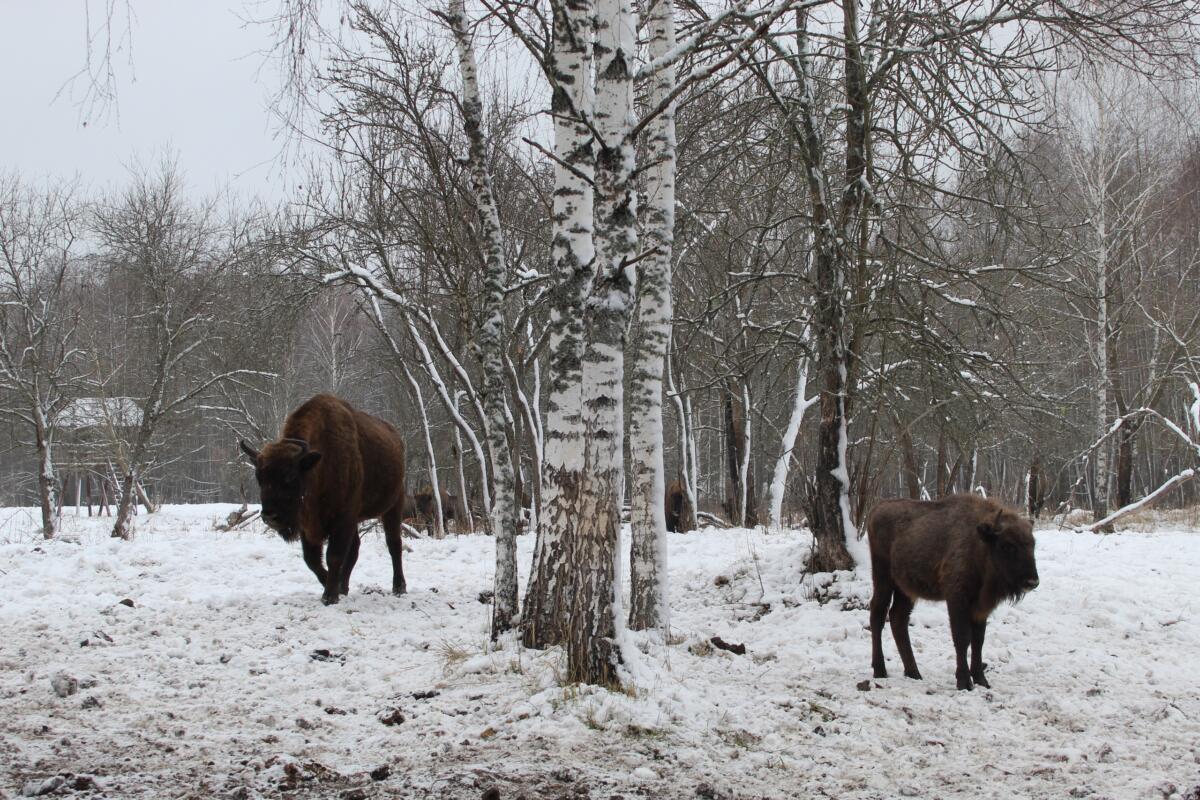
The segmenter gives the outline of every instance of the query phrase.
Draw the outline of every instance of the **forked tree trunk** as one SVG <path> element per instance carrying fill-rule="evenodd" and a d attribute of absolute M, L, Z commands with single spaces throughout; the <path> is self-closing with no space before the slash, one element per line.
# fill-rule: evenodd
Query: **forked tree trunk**
<path fill-rule="evenodd" d="M 640 337 L 635 348 L 630 390 L 631 564 L 631 600 L 628 625 L 634 630 L 657 629 L 665 634 L 670 620 L 666 590 L 667 567 L 663 416 L 662 406 L 665 359 L 671 336 L 672 299 L 671 284 L 674 232 L 675 180 L 675 123 L 673 104 L 651 122 L 647 129 L 646 209 L 643 223 L 644 247 L 650 254 L 643 262 L 638 284 L 638 313 Z M 676 42 L 672 0 L 652 0 L 648 11 L 649 55 L 652 61 L 673 51 Z M 667 99 L 675 84 L 675 69 L 673 65 L 657 71 L 651 78 L 647 102 L 654 108 Z"/>
<path fill-rule="evenodd" d="M 133 534 L 132 525 L 132 520 L 135 510 L 135 494 L 134 490 L 135 476 L 133 472 L 128 472 L 121 480 L 121 491 L 113 530 L 111 534 L 112 538 L 119 538 L 125 540 L 130 540 Z"/>
<path fill-rule="evenodd" d="M 517 500 L 513 466 L 506 434 L 505 396 L 504 323 L 505 264 L 502 233 L 490 175 L 486 163 L 486 152 L 482 124 L 483 108 L 479 90 L 472 41 L 465 14 L 465 0 L 451 0 L 449 19 L 456 42 L 463 88 L 461 107 L 469 148 L 471 186 L 482 233 L 486 268 L 483 302 L 483 323 L 479 332 L 479 344 L 483 366 L 483 403 L 486 416 L 494 491 L 492 502 L 492 531 L 495 537 L 496 554 L 491 635 L 493 640 L 512 628 L 517 614 L 517 568 L 516 564 Z"/>
<path fill-rule="evenodd" d="M 583 459 L 581 360 L 583 349 L 583 299 L 591 284 L 595 266 L 592 178 L 594 170 L 594 144 L 589 124 L 594 100 L 591 76 L 593 31 L 592 0 L 577 0 L 571 3 L 553 4 L 553 91 L 551 100 L 554 123 L 555 170 L 553 259 L 556 283 L 550 308 L 549 367 L 545 420 L 542 507 L 538 520 L 537 538 L 522 617 L 522 641 L 526 647 L 543 648 L 564 641 L 568 595 L 573 591 L 568 549 L 575 535 Z"/>

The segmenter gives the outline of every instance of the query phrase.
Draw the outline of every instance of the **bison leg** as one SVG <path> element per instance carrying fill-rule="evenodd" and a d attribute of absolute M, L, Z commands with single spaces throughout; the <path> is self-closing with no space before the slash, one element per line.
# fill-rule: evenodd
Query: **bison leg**
<path fill-rule="evenodd" d="M 894 588 L 890 583 L 877 577 L 870 605 L 870 625 L 872 640 L 872 662 L 873 674 L 875 678 L 887 678 L 887 672 L 882 647 L 882 634 L 884 625 Z"/>
<path fill-rule="evenodd" d="M 920 680 L 921 676 L 916 663 L 909 636 L 909 621 L 914 605 L 913 600 L 897 587 L 893 593 L 889 619 L 892 634 L 904 666 L 904 675 L 909 678 Z"/>
<path fill-rule="evenodd" d="M 948 603 L 948 607 L 952 637 L 956 655 L 956 673 L 957 689 L 962 690 L 973 690 L 973 685 L 971 672 L 968 666 L 967 651 L 972 639 L 972 629 L 973 625 L 969 609 L 966 604 L 951 598 Z"/>
<path fill-rule="evenodd" d="M 342 523 L 335 527 L 328 543 L 326 557 L 328 568 L 328 573 L 322 600 L 325 605 L 337 604 L 343 579 L 344 569 L 353 542 L 357 537 L 357 525 Z"/>
<path fill-rule="evenodd" d="M 393 594 L 401 595 L 406 593 L 406 582 L 404 577 L 402 560 L 403 552 L 403 544 L 401 530 L 402 511 L 398 506 L 382 516 L 382 520 L 385 532 L 385 538 L 393 566 Z"/>
<path fill-rule="evenodd" d="M 984 674 L 985 666 L 982 659 L 982 652 L 987 622 L 973 622 L 971 633 L 971 659 L 970 674 L 975 684 L 985 688 L 991 688 Z"/>
<path fill-rule="evenodd" d="M 345 595 L 349 593 L 349 580 L 354 567 L 358 558 L 361 541 L 360 536 L 356 535 L 351 536 L 350 547 L 342 567 L 342 573 L 339 588 L 340 594 Z"/>
<path fill-rule="evenodd" d="M 327 572 L 322 562 L 322 543 L 313 543 L 303 538 L 302 543 L 303 558 L 306 564 L 318 579 L 323 588 L 326 584 L 327 578 Z"/>

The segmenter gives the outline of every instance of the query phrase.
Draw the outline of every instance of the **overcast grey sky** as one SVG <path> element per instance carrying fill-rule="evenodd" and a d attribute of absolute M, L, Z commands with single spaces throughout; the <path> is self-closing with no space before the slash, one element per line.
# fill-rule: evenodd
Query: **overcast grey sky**
<path fill-rule="evenodd" d="M 87 185 L 97 189 L 118 185 L 129 175 L 126 167 L 135 157 L 151 163 L 168 147 L 175 152 L 191 187 L 203 194 L 227 186 L 239 194 L 282 198 L 286 191 L 277 160 L 282 144 L 266 106 L 277 80 L 273 66 L 263 66 L 262 50 L 269 45 L 269 30 L 241 22 L 248 12 L 242 0 L 132 0 L 131 51 L 116 55 L 118 107 L 84 125 L 79 104 L 84 84 L 54 100 L 61 86 L 86 63 L 85 0 L 0 0 L 0 170 L 30 177 L 78 175 Z M 93 15 L 103 10 L 103 0 L 91 0 Z M 126 31 L 123 17 L 117 21 L 118 35 Z"/>

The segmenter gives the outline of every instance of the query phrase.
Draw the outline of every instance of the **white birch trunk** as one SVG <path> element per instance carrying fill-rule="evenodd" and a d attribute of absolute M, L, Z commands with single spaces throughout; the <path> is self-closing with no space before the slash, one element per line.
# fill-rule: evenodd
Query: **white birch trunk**
<path fill-rule="evenodd" d="M 403 371 L 412 391 L 419 414 L 424 443 L 427 455 L 428 475 L 433 498 L 434 520 L 434 537 L 440 539 L 445 537 L 444 517 L 441 501 L 441 495 L 440 484 L 438 479 L 436 453 L 433 446 L 430 434 L 430 428 L 422 393 L 419 383 L 408 368 L 404 366 Z"/>
<path fill-rule="evenodd" d="M 691 409 L 690 400 L 683 393 L 682 380 L 678 389 L 671 375 L 669 358 L 667 361 L 667 377 L 669 390 L 676 407 L 679 427 L 680 457 L 680 482 L 685 493 L 687 506 L 679 522 L 678 532 L 690 531 L 696 528 L 697 497 L 696 486 L 697 464 L 696 445 L 692 432 Z"/>
<path fill-rule="evenodd" d="M 645 191 L 647 203 L 643 225 L 644 247 L 652 253 L 643 261 L 638 288 L 638 313 L 641 335 L 635 351 L 630 391 L 631 557 L 631 602 L 628 625 L 634 630 L 657 629 L 665 635 L 670 621 L 666 592 L 667 566 L 663 424 L 662 402 L 665 359 L 671 335 L 676 152 L 674 108 L 672 103 L 647 126 L 648 141 Z M 674 0 L 654 0 L 648 11 L 649 51 L 651 61 L 665 56 L 675 48 Z M 647 104 L 654 109 L 666 100 L 677 82 L 673 63 L 651 75 Z"/>
<path fill-rule="evenodd" d="M 468 139 L 471 185 L 482 234 L 486 268 L 482 326 L 479 332 L 479 344 L 483 369 L 483 404 L 495 492 L 491 509 L 491 528 L 495 538 L 496 552 L 491 636 L 494 641 L 513 626 L 518 610 L 517 566 L 516 562 L 517 504 L 513 466 L 505 433 L 508 424 L 505 400 L 504 308 L 505 268 L 503 237 L 490 175 L 486 163 L 486 151 L 482 125 L 483 108 L 479 90 L 474 52 L 465 14 L 465 0 L 451 0 L 449 19 L 457 46 L 463 89 L 461 105 L 465 131 Z"/>
<path fill-rule="evenodd" d="M 423 368 L 440 397 L 444 407 L 449 411 L 459 430 L 465 433 L 476 457 L 480 474 L 480 492 L 481 502 L 485 514 L 490 514 L 491 504 L 487 466 L 488 461 L 479 439 L 464 418 L 457 412 L 457 407 L 430 354 L 427 347 L 412 321 L 406 317 L 407 327 L 411 337 L 421 356 Z"/>
<path fill-rule="evenodd" d="M 39 496 L 41 510 L 43 535 L 44 539 L 53 539 L 57 532 L 57 479 L 54 469 L 52 453 L 53 446 L 49 422 L 43 408 L 35 406 L 33 413 L 35 421 L 35 432 L 39 466 L 38 478 Z"/>
<path fill-rule="evenodd" d="M 620 637 L 623 622 L 620 599 L 621 553 L 619 546 L 621 521 L 620 501 L 624 476 L 623 449 L 624 346 L 633 303 L 633 266 L 637 243 L 637 196 L 632 183 L 636 154 L 632 139 L 633 91 L 632 71 L 636 45 L 636 17 L 630 0 L 601 0 L 597 4 L 596 130 L 601 142 L 595 172 L 597 263 L 596 284 L 586 306 L 586 345 L 582 361 L 583 418 L 585 455 L 579 498 L 574 510 L 577 523 L 571 554 L 575 576 L 573 602 L 567 630 L 568 681 L 619 687 Z"/>
<path fill-rule="evenodd" d="M 808 375 L 808 357 L 800 357 L 797 367 L 797 381 L 791 413 L 781 441 L 781 452 L 776 462 L 768 496 L 768 524 L 773 529 L 783 528 L 782 508 L 787 478 L 801 423 L 806 413 L 818 400 L 817 396 L 805 397 Z"/>
<path fill-rule="evenodd" d="M 549 369 L 544 426 L 544 456 L 541 512 L 538 519 L 537 539 L 522 618 L 522 639 L 525 646 L 539 648 L 562 642 L 565 634 L 566 595 L 572 589 L 568 548 L 578 518 L 575 514 L 583 464 L 581 365 L 583 333 L 583 300 L 591 283 L 595 265 L 592 177 L 594 172 L 594 144 L 589 124 L 594 102 L 592 79 L 594 24 L 591 0 L 553 5 L 553 95 L 555 170 L 553 257 L 556 283 L 550 312 Z"/>

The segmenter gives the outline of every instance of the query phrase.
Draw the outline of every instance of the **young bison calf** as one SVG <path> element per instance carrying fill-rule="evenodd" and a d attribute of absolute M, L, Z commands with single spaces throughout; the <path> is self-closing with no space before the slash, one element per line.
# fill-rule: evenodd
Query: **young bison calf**
<path fill-rule="evenodd" d="M 883 618 L 887 617 L 908 678 L 921 679 L 909 640 L 908 623 L 916 599 L 946 600 L 956 655 L 957 688 L 969 690 L 976 684 L 988 688 L 981 656 L 988 616 L 1005 599 L 1016 600 L 1039 585 L 1031 522 L 993 501 L 973 495 L 958 495 L 931 502 L 902 499 L 883 501 L 872 510 L 868 522 L 874 588 L 870 609 L 874 677 L 887 677 L 882 648 Z M 969 644 L 972 652 L 969 668 L 966 655 Z"/>

